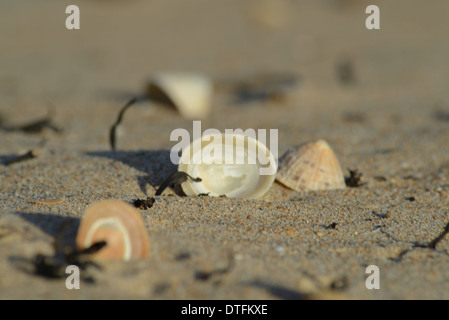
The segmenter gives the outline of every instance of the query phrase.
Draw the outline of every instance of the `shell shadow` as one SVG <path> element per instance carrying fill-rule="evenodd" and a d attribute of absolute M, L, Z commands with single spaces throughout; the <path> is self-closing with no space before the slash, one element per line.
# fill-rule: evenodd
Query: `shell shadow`
<path fill-rule="evenodd" d="M 438 110 L 433 113 L 433 118 L 437 121 L 445 122 L 449 122 L 449 111 Z"/>
<path fill-rule="evenodd" d="M 78 218 L 63 216 L 51 214 L 14 212 L 14 214 L 36 227 L 53 238 L 54 256 L 57 257 L 68 248 L 76 248 L 76 235 L 80 225 L 80 219 Z M 28 274 L 35 274 L 36 270 L 35 259 L 40 255 L 38 254 L 33 258 L 29 258 L 17 255 L 12 255 L 8 257 L 8 261 L 16 268 L 21 271 Z"/>
<path fill-rule="evenodd" d="M 107 158 L 119 161 L 146 174 L 137 176 L 137 182 L 144 195 L 147 195 L 146 187 L 148 183 L 155 188 L 162 184 L 170 175 L 177 170 L 177 166 L 173 164 L 170 158 L 170 150 L 151 150 L 147 151 L 106 151 L 88 152 L 87 155 L 97 157 Z"/>
<path fill-rule="evenodd" d="M 280 299 L 285 300 L 306 300 L 306 295 L 298 291 L 294 290 L 281 286 L 272 284 L 264 281 L 259 280 L 250 281 L 245 283 L 245 285 L 262 289 L 267 291 L 274 296 Z"/>
<path fill-rule="evenodd" d="M 13 164 L 16 163 L 25 161 L 36 158 L 36 156 L 31 150 L 26 153 L 19 155 L 14 154 L 4 155 L 0 155 L 0 165 L 8 166 Z"/>
<path fill-rule="evenodd" d="M 75 244 L 76 234 L 80 225 L 80 219 L 72 217 L 56 215 L 52 214 L 32 213 L 28 213 L 16 212 L 15 214 L 33 225 L 37 227 L 47 234 L 53 238 L 57 238 L 60 237 L 61 245 L 74 246 Z"/>

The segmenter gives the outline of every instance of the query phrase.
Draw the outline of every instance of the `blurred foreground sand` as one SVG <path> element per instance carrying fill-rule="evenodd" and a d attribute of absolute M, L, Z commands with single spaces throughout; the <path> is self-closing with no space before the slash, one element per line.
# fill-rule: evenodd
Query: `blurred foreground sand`
<path fill-rule="evenodd" d="M 368 31 L 365 27 L 367 1 L 204 1 L 77 1 L 81 11 L 81 29 L 75 32 L 64 29 L 66 1 L 43 0 L 38 3 L 3 0 L 0 15 L 0 119 L 9 125 L 19 125 L 44 116 L 50 110 L 62 133 L 46 129 L 37 135 L 0 130 L 0 160 L 34 149 L 39 153 L 37 158 L 8 166 L 0 165 L 0 299 L 100 299 L 104 298 L 171 299 L 291 299 L 314 298 L 398 299 L 449 299 L 449 235 L 442 238 L 433 249 L 421 247 L 439 236 L 449 222 L 449 42 L 447 36 L 449 2 L 441 1 L 396 0 L 381 4 L 381 30 Z M 192 122 L 181 118 L 174 110 L 145 102 L 127 112 L 118 141 L 119 152 L 110 152 L 107 133 L 121 106 L 132 96 L 140 93 L 150 73 L 167 70 L 202 72 L 218 82 L 244 78 L 257 73 L 286 72 L 299 75 L 302 83 L 282 100 L 236 103 L 224 89 L 215 91 L 212 114 L 202 122 L 203 128 L 279 128 L 279 155 L 292 146 L 308 140 L 325 139 L 333 147 L 343 167 L 361 171 L 362 187 L 326 192 L 297 193 L 275 184 L 262 200 L 249 200 L 202 197 L 179 197 L 169 190 L 150 209 L 141 211 L 150 234 L 152 246 L 151 257 L 145 261 L 103 264 L 103 271 L 92 270 L 96 284 L 82 283 L 81 290 L 66 290 L 63 280 L 49 280 L 28 273 L 29 259 L 38 253 L 53 254 L 52 242 L 63 222 L 70 221 L 75 229 L 86 207 L 103 199 L 131 200 L 150 196 L 175 167 L 169 162 L 170 132 L 176 128 L 192 129 Z M 367 265 L 378 265 L 381 273 L 381 290 L 367 290 L 365 284 Z M 342 69 L 353 71 L 354 82 L 346 83 L 339 78 Z M 64 199 L 54 205 L 39 205 L 35 201 Z M 230 259 L 235 262 L 227 272 L 213 273 L 229 265 Z M 197 276 L 211 271 L 211 277 Z"/>

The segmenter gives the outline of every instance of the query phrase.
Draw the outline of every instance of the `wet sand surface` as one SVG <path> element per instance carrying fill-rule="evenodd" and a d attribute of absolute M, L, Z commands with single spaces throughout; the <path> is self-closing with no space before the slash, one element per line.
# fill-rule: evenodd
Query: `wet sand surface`
<path fill-rule="evenodd" d="M 81 30 L 65 29 L 65 9 L 70 3 L 47 0 L 34 3 L 4 0 L 0 14 L 0 299 L 449 299 L 449 120 L 449 43 L 447 36 L 449 2 L 398 1 L 380 5 L 381 30 L 366 30 L 365 25 L 367 1 L 175 1 L 79 1 Z M 179 127 L 192 132 L 193 121 L 182 118 L 176 110 L 160 104 L 141 102 L 127 112 L 117 136 L 117 151 L 111 151 L 108 134 L 121 107 L 132 97 L 141 94 L 150 75 L 160 71 L 188 71 L 206 74 L 216 84 L 210 114 L 201 123 L 202 129 L 278 129 L 278 151 L 280 156 L 290 147 L 311 140 L 325 139 L 335 152 L 347 177 L 350 169 L 362 173 L 360 186 L 330 191 L 296 192 L 277 183 L 259 200 L 181 196 L 172 188 L 156 198 L 153 208 L 140 210 L 151 239 L 150 258 L 131 262 L 100 262 L 101 269 L 89 268 L 86 272 L 94 282 L 82 281 L 80 290 L 66 290 L 65 279 L 50 279 L 33 274 L 32 258 L 39 254 L 54 255 L 53 243 L 62 225 L 69 225 L 62 238 L 71 242 L 86 208 L 99 201 L 113 199 L 129 202 L 154 195 L 159 185 L 177 168 L 170 161 L 170 132 Z M 231 87 L 258 74 L 294 74 L 299 82 L 283 95 L 268 99 L 236 99 Z M 365 285 L 368 265 L 380 267 L 380 290 L 368 290 Z M 36 134 L 13 129 L 49 116 L 52 124 Z M 16 155 L 26 154 L 31 149 L 36 158 L 6 165 Z"/>

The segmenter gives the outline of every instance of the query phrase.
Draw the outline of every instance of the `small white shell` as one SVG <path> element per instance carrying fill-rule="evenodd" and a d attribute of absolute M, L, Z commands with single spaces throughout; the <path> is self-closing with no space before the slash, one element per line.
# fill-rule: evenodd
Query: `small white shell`
<path fill-rule="evenodd" d="M 174 105 L 182 116 L 188 119 L 202 119 L 209 113 L 213 91 L 213 85 L 211 80 L 207 77 L 201 74 L 189 73 L 158 73 L 152 76 L 148 84 L 150 90 L 155 87 L 166 95 Z"/>
<path fill-rule="evenodd" d="M 279 162 L 279 169 L 277 173 L 276 180 L 288 187 L 296 191 L 328 190 L 345 188 L 345 179 L 338 160 L 336 156 L 325 140 L 319 140 L 318 141 L 305 143 L 295 147 L 290 148 L 282 157 Z"/>
<path fill-rule="evenodd" d="M 181 184 L 183 191 L 189 196 L 208 194 L 212 196 L 219 196 L 224 195 L 232 198 L 236 197 L 252 199 L 261 197 L 271 186 L 274 181 L 277 167 L 276 161 L 273 155 L 265 145 L 254 138 L 235 133 L 233 134 L 220 134 L 204 135 L 194 141 L 184 150 L 177 170 L 185 172 L 194 178 L 201 178 L 202 182 L 195 182 L 188 180 Z"/>

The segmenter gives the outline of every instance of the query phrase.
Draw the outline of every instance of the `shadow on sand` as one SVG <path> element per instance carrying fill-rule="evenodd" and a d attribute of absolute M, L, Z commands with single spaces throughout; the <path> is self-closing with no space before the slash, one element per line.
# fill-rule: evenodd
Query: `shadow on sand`
<path fill-rule="evenodd" d="M 133 167 L 144 174 L 137 176 L 137 183 L 144 194 L 147 195 L 147 187 L 148 182 L 153 188 L 157 189 L 171 174 L 177 170 L 177 166 L 173 164 L 170 158 L 170 150 L 150 150 L 148 151 L 106 151 L 90 152 L 86 155 L 97 157 L 107 158 L 119 161 L 131 167 Z M 174 187 L 174 191 L 180 196 L 180 189 Z"/>
<path fill-rule="evenodd" d="M 28 213 L 16 212 L 15 214 L 30 223 L 37 227 L 47 234 L 53 238 L 60 238 L 61 244 L 72 246 L 76 245 L 75 244 L 75 239 L 77 231 L 80 225 L 80 219 L 72 217 L 51 214 L 33 213 Z"/>

